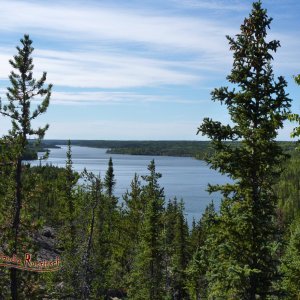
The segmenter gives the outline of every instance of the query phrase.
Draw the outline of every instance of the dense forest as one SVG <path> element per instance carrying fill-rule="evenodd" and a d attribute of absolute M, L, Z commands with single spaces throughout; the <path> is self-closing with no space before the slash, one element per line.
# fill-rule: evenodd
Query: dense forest
<path fill-rule="evenodd" d="M 107 148 L 107 153 L 114 154 L 146 155 L 159 156 L 180 156 L 193 157 L 197 158 L 202 159 L 209 153 L 209 147 L 210 143 L 207 141 L 116 141 L 94 140 L 72 140 L 72 145 L 99 148 Z M 43 147 L 45 148 L 52 147 L 56 145 L 67 145 L 68 141 L 66 140 L 43 140 Z"/>
<path fill-rule="evenodd" d="M 253 9 L 240 28 L 240 33 L 233 38 L 228 37 L 230 49 L 233 53 L 233 68 L 227 79 L 235 89 L 223 87 L 212 90 L 212 99 L 226 106 L 233 125 L 222 124 L 209 118 L 204 118 L 197 132 L 209 139 L 210 153 L 206 158 L 211 167 L 233 179 L 232 184 L 208 186 L 209 192 L 220 192 L 223 197 L 220 207 L 209 204 L 200 220 L 194 220 L 190 229 L 185 218 L 183 201 L 165 199 L 164 190 L 160 185 L 161 174 L 156 171 L 155 161 L 149 161 L 148 174 L 136 174 L 121 200 L 114 195 L 115 180 L 113 160 L 109 160 L 105 176 L 99 176 L 86 170 L 79 174 L 73 170 L 72 145 L 69 141 L 65 167 L 59 168 L 49 165 L 33 167 L 24 162 L 28 149 L 32 149 L 32 138 L 37 144 L 41 142 L 49 126 L 33 128 L 33 121 L 46 112 L 51 99 L 52 85 L 46 85 L 46 72 L 39 80 L 33 77 L 32 41 L 26 34 L 10 63 L 13 70 L 9 77 L 11 86 L 7 89 L 7 102 L 0 104 L 0 116 L 11 119 L 12 129 L 1 138 L 0 175 L 0 299 L 134 299 L 139 300 L 188 299 L 300 299 L 300 293 L 300 158 L 292 143 L 281 144 L 276 141 L 277 134 L 287 120 L 299 122 L 299 116 L 291 112 L 291 102 L 285 90 L 287 83 L 282 76 L 275 79 L 271 64 L 272 54 L 280 45 L 279 40 L 268 41 L 267 32 L 272 21 L 260 1 L 253 3 Z M 56 269 L 45 269 L 45 263 L 37 267 L 27 264 L 27 269 L 18 268 L 18 258 L 27 254 L 32 254 L 34 260 L 42 262 L 57 260 Z M 300 135 L 299 126 L 291 133 L 295 137 Z M 40 103 L 33 105 L 32 100 L 38 98 Z M 34 145 L 35 151 L 44 145 Z M 296 82 L 300 85 L 300 77 L 295 77 Z M 166 142 L 172 154 L 171 143 Z M 145 149 L 151 146 L 145 142 Z"/>
<path fill-rule="evenodd" d="M 193 157 L 200 160 L 203 160 L 212 155 L 213 152 L 212 143 L 208 141 L 118 141 L 96 140 L 72 140 L 71 142 L 73 146 L 77 146 L 99 148 L 107 149 L 107 154 L 121 154 L 155 156 L 168 156 L 189 157 Z M 36 153 L 32 158 L 37 160 L 37 152 L 44 152 L 48 150 L 51 151 L 51 148 L 55 148 L 60 147 L 57 145 L 68 145 L 68 140 L 43 140 L 38 147 L 34 146 L 34 140 L 30 141 L 29 148 L 32 152 Z M 282 147 L 283 151 L 290 154 L 295 155 L 296 142 L 290 141 L 278 141 L 277 143 Z M 241 143 L 239 141 L 231 142 L 223 142 L 233 147 L 239 147 Z"/>

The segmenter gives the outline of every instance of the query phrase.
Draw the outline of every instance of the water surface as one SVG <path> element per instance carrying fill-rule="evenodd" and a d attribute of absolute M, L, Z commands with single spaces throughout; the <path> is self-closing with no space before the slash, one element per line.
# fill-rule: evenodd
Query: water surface
<path fill-rule="evenodd" d="M 166 197 L 166 201 L 175 197 L 180 200 L 182 198 L 185 203 L 185 210 L 190 224 L 193 218 L 197 220 L 200 218 L 206 207 L 213 199 L 217 207 L 221 198 L 218 194 L 209 195 L 206 191 L 208 183 L 213 184 L 222 184 L 230 180 L 226 177 L 221 175 L 207 166 L 206 162 L 187 157 L 149 156 L 131 155 L 107 154 L 105 149 L 75 146 L 72 146 L 72 157 L 74 169 L 80 173 L 85 168 L 89 171 L 99 174 L 104 177 L 107 167 L 109 158 L 112 157 L 116 182 L 115 191 L 115 195 L 121 198 L 129 187 L 135 173 L 139 175 L 144 175 L 148 174 L 147 167 L 151 159 L 155 160 L 157 172 L 161 172 L 162 176 L 159 182 L 164 189 Z M 50 155 L 47 161 L 43 161 L 42 164 L 50 163 L 55 166 L 61 167 L 65 166 L 67 146 L 60 146 L 60 149 L 51 149 Z M 32 165 L 39 164 L 36 160 Z"/>

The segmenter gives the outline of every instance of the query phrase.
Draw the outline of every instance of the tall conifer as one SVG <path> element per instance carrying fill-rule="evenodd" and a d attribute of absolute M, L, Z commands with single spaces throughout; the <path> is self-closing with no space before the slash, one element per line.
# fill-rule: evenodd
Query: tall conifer
<path fill-rule="evenodd" d="M 214 235 L 215 248 L 211 255 L 211 264 L 209 285 L 210 299 L 220 298 L 225 299 L 266 299 L 267 295 L 271 293 L 271 284 L 276 275 L 277 264 L 274 260 L 275 226 L 274 218 L 277 199 L 272 190 L 272 186 L 279 173 L 279 164 L 284 158 L 282 150 L 275 140 L 279 129 L 283 127 L 283 123 L 287 118 L 290 106 L 290 100 L 285 91 L 287 84 L 283 77 L 274 78 L 271 62 L 273 58 L 271 53 L 276 51 L 280 44 L 277 40 L 267 41 L 267 30 L 270 26 L 272 19 L 267 16 L 266 10 L 262 8 L 262 3 L 258 1 L 253 3 L 253 10 L 241 26 L 241 32 L 234 38 L 228 37 L 230 48 L 233 53 L 233 67 L 231 73 L 226 79 L 237 88 L 222 87 L 212 91 L 212 99 L 226 105 L 233 125 L 225 125 L 205 117 L 198 131 L 211 139 L 215 152 L 208 161 L 213 169 L 217 170 L 233 179 L 234 183 L 225 185 L 209 186 L 210 192 L 220 191 L 223 196 L 218 223 L 219 232 Z M 240 148 L 223 141 L 233 141 L 241 139 Z"/>
<path fill-rule="evenodd" d="M 115 177 L 114 173 L 113 166 L 112 158 L 110 157 L 108 165 L 108 167 L 104 180 L 104 184 L 106 188 L 107 193 L 109 197 L 112 197 L 115 184 L 116 184 L 114 177 Z"/>
<path fill-rule="evenodd" d="M 39 140 L 43 138 L 45 133 L 49 125 L 35 129 L 31 127 L 32 120 L 36 119 L 39 115 L 46 112 L 50 100 L 52 85 L 44 87 L 46 79 L 46 73 L 44 72 L 41 78 L 37 80 L 33 78 L 33 60 L 31 56 L 33 51 L 32 42 L 27 34 L 21 40 L 22 47 L 16 46 L 18 52 L 13 59 L 9 61 L 13 69 L 9 77 L 11 87 L 8 87 L 6 96 L 9 104 L 2 106 L 0 102 L 0 113 L 10 118 L 12 123 L 12 128 L 9 132 L 9 139 L 13 148 L 17 149 L 14 166 L 15 170 L 15 194 L 13 204 L 13 217 L 12 224 L 13 238 L 12 251 L 11 255 L 17 255 L 20 244 L 19 238 L 21 218 L 21 212 L 23 204 L 22 181 L 22 159 L 25 149 L 28 144 L 28 139 L 32 136 L 37 136 Z M 11 268 L 11 294 L 13 300 L 18 299 L 18 286 L 17 269 Z M 41 100 L 34 110 L 32 108 L 32 101 L 35 98 Z"/>
<path fill-rule="evenodd" d="M 163 189 L 159 185 L 158 180 L 161 176 L 161 174 L 156 172 L 154 160 L 149 163 L 148 169 L 150 174 L 142 177 L 146 182 L 146 184 L 143 188 L 142 196 L 147 201 L 145 214 L 141 230 L 139 243 L 134 263 L 133 270 L 131 274 L 131 286 L 129 292 L 130 299 L 140 299 L 158 300 L 163 299 L 164 295 L 163 286 L 163 251 L 164 247 L 162 238 L 163 232 L 163 227 L 164 195 Z"/>

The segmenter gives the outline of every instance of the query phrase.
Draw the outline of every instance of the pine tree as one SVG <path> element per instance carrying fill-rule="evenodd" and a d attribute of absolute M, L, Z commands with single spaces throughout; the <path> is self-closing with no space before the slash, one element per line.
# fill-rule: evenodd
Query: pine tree
<path fill-rule="evenodd" d="M 13 240 L 12 251 L 11 255 L 16 255 L 18 251 L 21 216 L 21 212 L 23 204 L 22 179 L 22 159 L 25 149 L 28 144 L 28 138 L 32 136 L 37 136 L 39 141 L 43 138 L 45 133 L 49 126 L 48 125 L 34 130 L 31 125 L 32 120 L 36 119 L 39 115 L 46 112 L 50 100 L 52 85 L 44 88 L 46 77 L 45 71 L 41 78 L 37 80 L 33 78 L 33 61 L 31 56 L 33 51 L 32 42 L 27 34 L 21 40 L 22 48 L 17 47 L 18 54 L 11 60 L 9 61 L 14 70 L 10 74 L 9 79 L 11 84 L 6 95 L 10 104 L 2 106 L 0 102 L 0 113 L 10 118 L 12 122 L 12 128 L 9 132 L 8 140 L 10 140 L 10 145 L 17 149 L 14 166 L 15 168 L 15 193 L 13 205 L 13 218 L 12 222 Z M 11 296 L 13 300 L 18 299 L 18 271 L 12 267 L 11 272 Z M 31 111 L 32 100 L 38 97 L 41 101 L 33 111 Z"/>
<path fill-rule="evenodd" d="M 204 119 L 198 131 L 210 138 L 215 152 L 208 161 L 213 169 L 219 170 L 223 174 L 227 174 L 234 180 L 233 184 L 209 186 L 209 192 L 220 191 L 223 196 L 218 223 L 219 233 L 215 235 L 215 249 L 211 255 L 211 267 L 209 279 L 209 292 L 210 298 L 243 299 L 253 300 L 258 298 L 265 299 L 271 292 L 272 280 L 276 278 L 277 266 L 274 255 L 275 231 L 275 210 L 277 199 L 272 190 L 272 186 L 276 180 L 280 171 L 279 166 L 284 157 L 282 150 L 275 140 L 278 130 L 282 128 L 290 110 L 290 100 L 285 91 L 287 84 L 283 77 L 278 77 L 275 81 L 271 64 L 272 54 L 280 45 L 279 41 L 267 41 L 267 30 L 270 26 L 272 19 L 268 17 L 259 0 L 253 3 L 253 8 L 251 13 L 241 26 L 241 33 L 234 38 L 228 37 L 234 60 L 231 73 L 227 78 L 232 85 L 237 85 L 237 89 L 230 90 L 227 86 L 216 89 L 212 92 L 212 99 L 226 105 L 233 125 L 224 125 L 208 118 Z M 242 140 L 239 147 L 223 141 L 234 141 L 238 139 Z"/>

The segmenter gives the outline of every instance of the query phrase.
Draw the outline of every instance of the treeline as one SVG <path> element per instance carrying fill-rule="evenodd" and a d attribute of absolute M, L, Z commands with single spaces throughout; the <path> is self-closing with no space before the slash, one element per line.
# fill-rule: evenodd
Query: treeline
<path fill-rule="evenodd" d="M 122 154 L 137 155 L 160 156 L 170 156 L 193 157 L 200 160 L 203 160 L 212 155 L 213 151 L 212 145 L 210 141 L 116 141 L 94 140 L 72 140 L 72 145 L 108 149 L 107 154 Z M 68 145 L 68 140 L 44 140 L 41 144 L 40 148 L 32 148 L 33 151 L 45 151 L 52 148 L 59 147 L 56 145 Z M 292 155 L 298 155 L 295 150 L 296 142 L 290 141 L 278 141 L 277 143 L 282 147 L 283 151 L 291 154 Z M 235 142 L 224 142 L 232 147 L 238 147 L 241 143 L 237 141 Z"/>
<path fill-rule="evenodd" d="M 108 149 L 106 153 L 113 154 L 147 155 L 162 156 L 172 156 L 195 157 L 202 159 L 209 153 L 209 146 L 210 142 L 202 141 L 118 141 L 110 140 L 112 141 L 104 140 L 72 140 L 72 145 Z M 66 140 L 43 140 L 43 148 L 52 147 L 55 145 L 67 145 L 68 141 Z"/>

